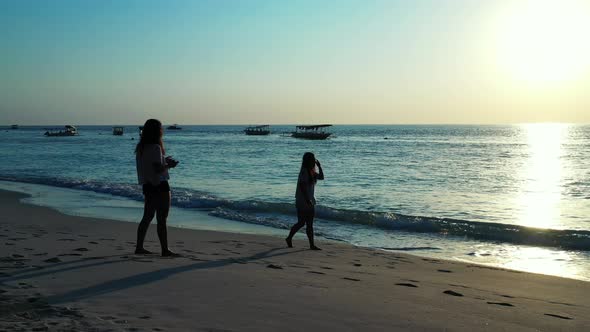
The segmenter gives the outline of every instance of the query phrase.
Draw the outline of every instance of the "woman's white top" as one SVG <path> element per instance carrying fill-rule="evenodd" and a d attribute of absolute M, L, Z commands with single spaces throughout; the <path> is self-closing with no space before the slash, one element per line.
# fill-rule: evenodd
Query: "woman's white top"
<path fill-rule="evenodd" d="M 138 179 L 138 183 L 142 185 L 148 183 L 155 186 L 159 185 L 161 181 L 165 181 L 169 179 L 168 171 L 165 167 L 166 164 L 165 157 L 162 152 L 160 145 L 156 144 L 146 144 L 143 149 L 143 153 L 136 153 L 136 164 Z M 154 164 L 159 164 L 163 166 L 165 170 L 161 173 L 157 173 Z"/>

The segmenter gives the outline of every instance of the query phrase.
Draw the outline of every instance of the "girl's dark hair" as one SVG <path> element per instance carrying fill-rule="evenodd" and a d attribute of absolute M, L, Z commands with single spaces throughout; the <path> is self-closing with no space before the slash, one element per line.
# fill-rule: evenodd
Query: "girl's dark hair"
<path fill-rule="evenodd" d="M 302 159 L 301 170 L 305 169 L 312 179 L 314 183 L 318 180 L 316 179 L 315 164 L 315 155 L 311 152 L 305 152 Z"/>
<path fill-rule="evenodd" d="M 162 124 L 159 120 L 155 119 L 150 119 L 145 122 L 142 130 L 140 140 L 135 149 L 135 153 L 141 155 L 146 144 L 158 144 L 162 150 L 162 154 L 166 154 L 165 153 L 162 137 Z"/>

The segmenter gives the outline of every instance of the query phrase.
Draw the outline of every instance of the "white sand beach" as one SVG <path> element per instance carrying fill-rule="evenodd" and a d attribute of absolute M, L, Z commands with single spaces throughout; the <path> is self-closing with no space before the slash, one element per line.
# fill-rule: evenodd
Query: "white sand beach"
<path fill-rule="evenodd" d="M 0 240 L 0 331 L 340 331 L 587 331 L 590 325 L 590 282 L 567 279 L 361 248 L 334 242 L 320 241 L 323 251 L 308 251 L 304 234 L 295 238 L 295 248 L 288 249 L 282 238 L 170 228 L 169 237 L 172 249 L 182 254 L 182 258 L 162 258 L 158 255 L 138 256 L 133 254 L 137 224 L 64 215 L 52 209 L 19 203 L 24 194 L 0 191 Z M 148 233 L 147 249 L 159 252 L 154 223 Z"/>

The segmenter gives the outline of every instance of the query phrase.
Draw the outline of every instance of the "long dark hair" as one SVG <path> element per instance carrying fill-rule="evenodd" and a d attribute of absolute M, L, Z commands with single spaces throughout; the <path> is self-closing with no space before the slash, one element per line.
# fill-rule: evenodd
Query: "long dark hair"
<path fill-rule="evenodd" d="M 311 152 L 305 152 L 302 159 L 301 170 L 305 169 L 311 178 L 314 183 L 317 182 L 316 176 L 315 165 L 315 155 Z"/>
<path fill-rule="evenodd" d="M 162 124 L 159 120 L 155 119 L 150 119 L 145 122 L 142 131 L 140 140 L 135 149 L 135 153 L 141 155 L 146 144 L 158 144 L 162 150 L 162 154 L 165 154 L 165 151 L 162 139 Z"/>

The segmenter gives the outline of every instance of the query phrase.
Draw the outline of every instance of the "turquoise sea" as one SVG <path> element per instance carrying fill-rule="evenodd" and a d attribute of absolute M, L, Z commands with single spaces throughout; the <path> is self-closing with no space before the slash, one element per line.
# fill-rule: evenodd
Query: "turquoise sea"
<path fill-rule="evenodd" d="M 174 208 L 169 222 L 184 227 L 283 235 L 295 221 L 294 194 L 302 153 L 311 150 L 322 163 L 327 178 L 316 187 L 318 206 L 316 231 L 325 238 L 386 250 L 404 250 L 419 255 L 474 262 L 515 269 L 590 280 L 590 126 L 559 124 L 531 124 L 503 126 L 457 125 L 381 125 L 377 126 L 337 125 L 332 128 L 334 135 L 325 141 L 299 140 L 280 134 L 294 129 L 293 125 L 273 126 L 270 136 L 245 136 L 242 126 L 182 126 L 183 130 L 167 131 L 164 137 L 167 153 L 181 162 L 170 174 Z M 134 148 L 138 138 L 138 125 L 128 125 L 124 136 L 112 136 L 112 126 L 78 126 L 80 135 L 73 137 L 44 137 L 45 127 L 25 126 L 17 130 L 0 130 L 0 188 L 30 192 L 33 203 L 52 206 L 67 213 L 105 217 L 138 222 L 141 216 L 141 189 L 136 183 Z"/>

